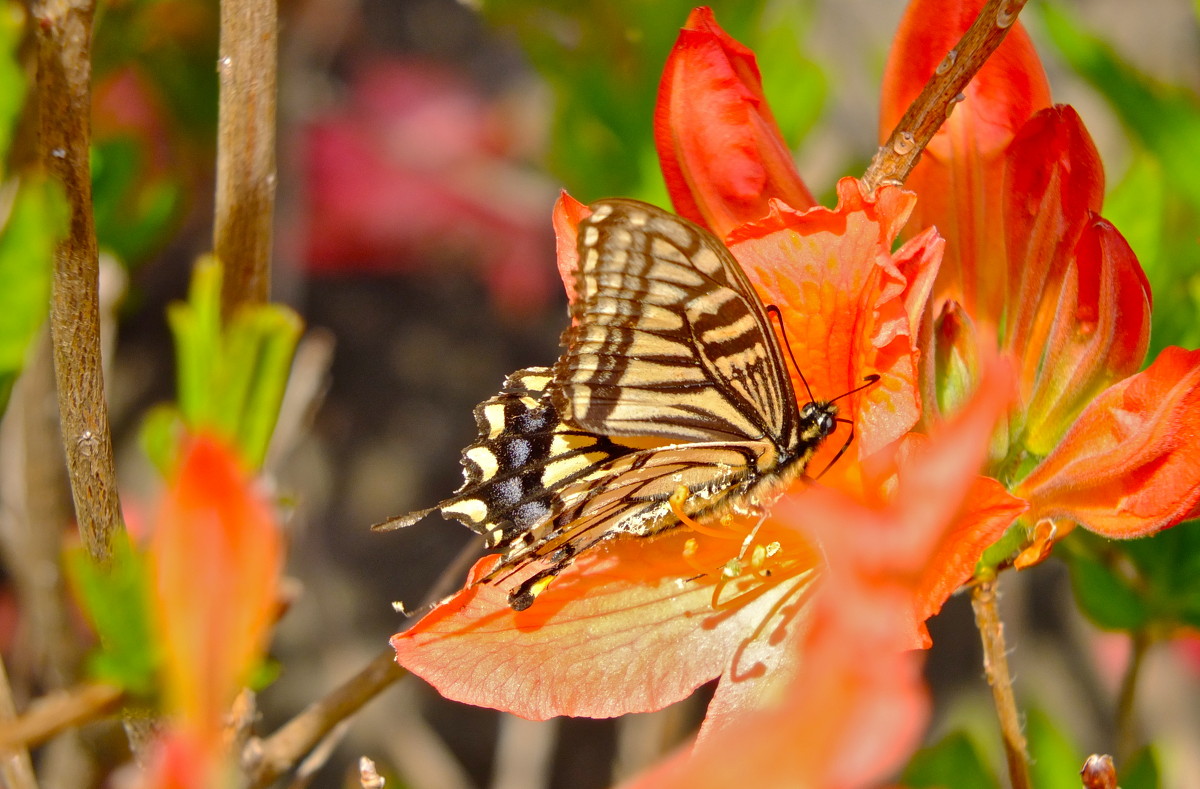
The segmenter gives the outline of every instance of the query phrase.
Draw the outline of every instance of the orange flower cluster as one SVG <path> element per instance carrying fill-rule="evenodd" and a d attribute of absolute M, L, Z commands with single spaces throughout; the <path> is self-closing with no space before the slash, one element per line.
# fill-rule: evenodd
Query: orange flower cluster
<path fill-rule="evenodd" d="M 872 373 L 881 381 L 845 401 L 857 438 L 851 450 L 816 487 L 802 482 L 783 495 L 756 538 L 778 549 L 733 579 L 696 578 L 696 551 L 721 567 L 741 543 L 675 532 L 652 540 L 615 538 L 605 550 L 585 553 L 527 611 L 511 611 L 501 590 L 475 583 L 495 559 L 481 560 L 464 589 L 392 641 L 400 663 L 452 698 L 539 719 L 560 715 L 610 716 L 662 708 L 715 678 L 719 681 L 696 747 L 635 782 L 634 786 L 868 786 L 901 765 L 923 733 L 927 702 L 912 649 L 929 641 L 923 625 L 971 575 L 983 551 L 1017 521 L 1034 535 L 1023 562 L 1035 561 L 1075 523 L 1113 537 L 1147 534 L 1194 515 L 1200 495 L 1200 352 L 1169 349 L 1143 373 L 1151 299 L 1138 262 L 1116 229 L 1099 216 L 1104 170 L 1075 111 L 1050 105 L 1048 85 L 1028 37 L 1018 24 L 968 90 L 908 181 L 909 192 L 887 185 L 867 195 L 854 178 L 840 181 L 836 208 L 815 207 L 767 106 L 753 53 L 723 32 L 707 8 L 694 10 L 666 64 L 654 125 L 661 162 L 677 212 L 723 238 L 767 304 L 778 305 L 800 369 L 820 397 L 846 393 Z M 983 0 L 915 0 L 901 26 L 885 76 L 882 128 L 885 135 L 979 11 Z M 564 195 L 555 213 L 560 268 L 570 296 L 577 224 L 588 210 Z M 812 465 L 823 469 L 837 446 L 825 448 Z"/>

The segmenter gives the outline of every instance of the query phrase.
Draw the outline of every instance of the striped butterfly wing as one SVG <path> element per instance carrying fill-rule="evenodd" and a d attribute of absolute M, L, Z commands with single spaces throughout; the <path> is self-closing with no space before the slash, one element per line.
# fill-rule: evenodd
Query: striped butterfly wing
<path fill-rule="evenodd" d="M 777 482 L 785 466 L 800 474 L 815 445 L 831 431 L 836 408 L 824 403 L 801 416 L 777 342 L 756 293 L 727 249 L 705 229 L 651 206 L 627 199 L 594 203 L 592 215 L 580 223 L 573 325 L 564 335 L 566 350 L 554 368 L 529 368 L 510 375 L 500 393 L 475 408 L 479 437 L 463 451 L 464 485 L 438 508 L 486 537 L 487 546 L 503 548 L 502 560 L 481 582 L 502 584 L 517 576 L 508 600 L 515 609 L 528 607 L 542 587 L 581 552 L 616 534 L 650 535 L 679 523 L 667 499 L 681 486 L 687 489 L 684 511 L 697 518 L 717 512 L 736 496 L 756 505 L 761 484 Z M 394 519 L 395 525 L 408 525 L 429 510 Z"/>
<path fill-rule="evenodd" d="M 726 247 L 706 230 L 652 206 L 631 200 L 604 200 L 593 205 L 593 214 L 580 223 L 573 324 L 563 338 L 567 350 L 556 366 L 557 401 L 566 421 L 599 434 L 659 436 L 672 441 L 694 442 L 766 439 L 787 446 L 794 442 L 798 425 L 797 403 L 775 336 L 756 292 Z"/>

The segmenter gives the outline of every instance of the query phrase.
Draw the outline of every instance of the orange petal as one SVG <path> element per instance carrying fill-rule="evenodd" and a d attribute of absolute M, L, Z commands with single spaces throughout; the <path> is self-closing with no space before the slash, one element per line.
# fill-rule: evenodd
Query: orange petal
<path fill-rule="evenodd" d="M 226 784 L 218 778 L 226 768 L 222 752 L 213 748 L 211 743 L 196 741 L 184 734 L 169 730 L 154 747 L 139 789 L 206 789 Z"/>
<path fill-rule="evenodd" d="M 688 696 L 696 688 L 722 674 L 741 643 L 779 598 L 793 592 L 785 583 L 745 597 L 739 604 L 713 610 L 713 585 L 689 581 L 697 572 L 683 557 L 688 534 L 681 529 L 655 539 L 615 539 L 604 549 L 585 552 L 523 612 L 509 608 L 504 590 L 495 585 L 469 585 L 392 641 L 399 663 L 431 684 L 446 698 L 508 711 L 536 721 L 559 715 L 602 717 L 656 710 Z M 475 579 L 492 567 L 496 557 L 486 557 L 472 571 Z"/>
<path fill-rule="evenodd" d="M 859 457 L 870 454 L 907 432 L 921 415 L 917 378 L 916 330 L 943 247 L 933 233 L 920 236 L 893 257 L 891 246 L 914 204 L 913 194 L 891 187 L 881 188 L 873 198 L 863 197 L 855 179 L 843 179 L 838 186 L 839 202 L 836 209 L 815 208 L 801 213 L 775 202 L 769 217 L 738 229 L 730 237 L 730 247 L 765 302 L 780 307 L 795 360 L 817 398 L 829 399 L 857 387 L 867 374 L 879 373 L 881 381 L 859 394 L 842 409 L 855 415 Z M 803 383 L 797 377 L 793 381 L 799 396 L 807 397 Z"/>
<path fill-rule="evenodd" d="M 740 786 L 873 786 L 895 770 L 918 744 L 930 706 L 921 680 L 919 659 L 910 651 L 917 636 L 915 613 L 930 567 L 951 558 L 952 574 L 975 562 L 986 545 L 1008 525 L 993 521 L 977 529 L 953 517 L 978 485 L 977 470 L 985 456 L 993 424 L 1002 417 L 1010 399 L 1011 375 L 991 364 L 980 393 L 939 439 L 903 453 L 906 469 L 895 501 L 881 510 L 860 505 L 844 493 L 819 485 L 783 499 L 775 506 L 775 518 L 818 536 L 827 562 L 803 617 L 778 640 L 774 660 L 766 649 L 754 653 L 742 671 L 722 677 L 694 752 L 680 753 L 630 784 L 635 789 L 662 789 Z"/>
<path fill-rule="evenodd" d="M 929 698 L 922 681 L 920 655 L 874 639 L 864 642 L 858 633 L 841 631 L 831 611 L 807 645 L 797 673 L 781 705 L 742 716 L 736 725 L 725 727 L 702 741 L 694 750 L 682 748 L 665 762 L 624 785 L 624 789 L 725 789 L 729 787 L 847 787 L 876 785 L 903 764 L 919 742 L 929 714 Z M 880 606 L 877 611 L 886 616 L 891 610 Z"/>
<path fill-rule="evenodd" d="M 1077 113 L 1071 107 L 1059 105 L 1036 113 L 1017 135 L 1006 154 L 1004 227 L 1008 274 L 1008 289 L 1003 346 L 1019 355 L 1041 354 L 1068 265 L 1083 230 L 1103 203 L 1104 175 L 1099 156 Z M 1032 380 L 1023 375 L 1026 392 Z"/>
<path fill-rule="evenodd" d="M 1037 110 L 1050 104 L 1049 86 L 1031 42 L 1018 22 L 998 49 L 965 89 L 964 97 L 932 141 L 905 185 L 920 195 L 911 226 L 918 229 L 936 225 L 947 241 L 946 262 L 939 277 L 938 296 L 958 299 L 973 317 L 999 327 L 1005 290 L 1001 193 L 1003 153 L 1018 129 Z M 883 80 L 880 135 L 884 140 L 983 6 L 985 0 L 916 0 L 910 3 L 893 42 Z"/>
<path fill-rule="evenodd" d="M 1057 447 L 1013 491 L 1031 502 L 1030 520 L 1067 518 L 1105 536 L 1126 538 L 1146 535 L 1196 515 L 1200 492 L 1200 444 L 1194 437 L 1200 434 L 1200 352 L 1167 347 L 1145 371 L 1117 383 L 1105 390 L 1083 411 Z"/>
<path fill-rule="evenodd" d="M 1148 282 L 1134 254 L 1119 232 L 1110 224 L 1093 214 L 1089 225 L 1084 229 L 1061 287 L 1042 353 L 1025 354 L 1026 378 L 1033 379 L 1033 389 L 1027 409 L 1025 445 L 1037 455 L 1050 453 L 1087 403 L 1111 383 L 1135 373 L 1141 367 L 1149 341 L 1151 296 Z"/>
<path fill-rule="evenodd" d="M 578 262 L 577 230 L 579 222 L 591 215 L 591 210 L 568 194 L 563 190 L 555 204 L 552 215 L 552 222 L 556 238 L 557 265 L 569 302 L 574 302 L 576 294 L 575 283 Z"/>
<path fill-rule="evenodd" d="M 792 156 L 767 105 L 753 52 L 724 33 L 707 7 L 693 10 L 667 61 L 660 87 L 654 123 L 656 143 L 664 176 L 678 214 L 708 227 L 720 238 L 739 225 L 765 216 L 772 197 L 800 210 L 816 204 L 795 169 Z"/>
<path fill-rule="evenodd" d="M 154 608 L 164 654 L 164 680 L 168 710 L 176 715 L 182 725 L 201 739 L 219 735 L 224 714 L 262 657 L 276 612 L 278 582 L 283 560 L 283 540 L 268 506 L 240 467 L 233 451 L 213 438 L 201 435 L 191 440 L 163 500 L 151 540 L 149 561 L 155 590 Z"/>

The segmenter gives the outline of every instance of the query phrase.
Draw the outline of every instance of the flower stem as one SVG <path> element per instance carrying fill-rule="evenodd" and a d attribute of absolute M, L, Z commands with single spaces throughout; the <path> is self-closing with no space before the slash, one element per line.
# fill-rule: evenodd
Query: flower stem
<path fill-rule="evenodd" d="M 95 0 L 38 0 L 33 7 L 38 54 L 37 104 L 39 108 L 39 155 L 47 171 L 62 183 L 70 212 L 69 233 L 56 249 L 50 322 L 62 433 L 77 522 L 86 548 L 92 560 L 105 564 L 111 556 L 113 534 L 122 528 L 101 359 L 98 249 L 92 207 L 90 156 L 91 126 L 91 45 Z"/>
<path fill-rule="evenodd" d="M 124 698 L 123 692 L 115 686 L 95 683 L 87 683 L 50 693 L 34 702 L 26 713 L 18 717 L 0 715 L 0 751 L 5 751 L 39 746 L 60 733 L 94 721 L 110 713 L 117 708 Z"/>
<path fill-rule="evenodd" d="M 1134 717 L 1134 704 L 1137 680 L 1151 641 L 1145 630 L 1137 630 L 1132 635 L 1132 652 L 1129 664 L 1123 677 L 1118 697 L 1115 725 L 1116 731 L 1116 753 L 1118 763 L 1125 764 L 1132 756 L 1135 746 Z"/>
<path fill-rule="evenodd" d="M 1016 705 L 1008 666 L 1003 627 L 997 608 L 996 579 L 992 578 L 977 583 L 972 589 L 972 604 L 983 647 L 985 672 L 993 693 L 993 697 L 1000 725 L 1012 789 L 1029 789 L 1030 783 L 1025 739 L 1021 729 L 1020 717 Z"/>
<path fill-rule="evenodd" d="M 265 787 L 282 775 L 308 753 L 340 722 L 351 715 L 392 683 L 404 676 L 407 672 L 396 663 L 394 651 L 388 646 L 364 668 L 325 697 L 316 701 L 270 736 L 261 740 L 251 740 L 243 755 L 243 766 L 251 787 Z"/>
<path fill-rule="evenodd" d="M 0 785 L 14 789 L 38 789 L 28 748 L 23 743 L 0 749 Z M 2 658 L 0 660 L 0 724 L 7 724 L 16 714 L 10 686 Z"/>
<path fill-rule="evenodd" d="M 268 297 L 276 178 L 275 147 L 277 48 L 277 10 L 275 0 L 222 0 L 220 4 L 219 93 L 216 197 L 213 248 L 225 271 L 222 293 L 222 313 L 228 317 L 239 303 L 264 303 Z"/>
<path fill-rule="evenodd" d="M 910 106 L 885 143 L 879 149 L 861 180 L 866 192 L 886 183 L 902 184 L 916 164 L 922 152 L 962 97 L 966 86 L 1004 39 L 1027 0 L 988 0 L 975 21 L 931 77 L 918 97 Z"/>

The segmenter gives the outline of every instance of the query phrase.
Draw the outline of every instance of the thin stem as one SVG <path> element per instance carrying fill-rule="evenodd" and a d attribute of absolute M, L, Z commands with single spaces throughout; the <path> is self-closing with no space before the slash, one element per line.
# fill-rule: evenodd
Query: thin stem
<path fill-rule="evenodd" d="M 1116 732 L 1116 747 L 1117 763 L 1126 764 L 1133 754 L 1136 744 L 1134 721 L 1136 685 L 1146 655 L 1151 644 L 1151 640 L 1144 630 L 1137 630 L 1132 635 L 1132 653 L 1119 690 L 1115 722 Z"/>
<path fill-rule="evenodd" d="M 0 785 L 12 789 L 37 789 L 37 784 L 28 748 L 23 744 L 0 748 Z M 0 725 L 6 724 L 15 717 L 15 709 L 8 677 L 2 659 L 0 659 Z"/>
<path fill-rule="evenodd" d="M 957 104 L 970 81 L 1004 39 L 1027 0 L 988 0 L 975 21 L 939 66 L 918 97 L 910 106 L 885 143 L 880 147 L 861 180 L 867 192 L 883 184 L 902 184 L 915 166 L 921 154 Z"/>
<path fill-rule="evenodd" d="M 239 303 L 262 303 L 268 299 L 276 177 L 275 150 L 277 47 L 277 9 L 275 0 L 222 0 L 220 7 L 220 37 L 218 71 L 220 82 L 216 193 L 213 248 L 224 267 L 222 310 L 228 316 Z"/>
<path fill-rule="evenodd" d="M 85 684 L 46 695 L 37 700 L 26 713 L 16 718 L 0 723 L 0 748 L 29 747 L 40 745 L 61 732 L 98 719 L 115 710 L 123 698 L 123 692 L 117 687 L 99 684 Z"/>
<path fill-rule="evenodd" d="M 339 722 L 348 717 L 406 673 L 396 662 L 394 651 L 389 647 L 357 674 L 324 698 L 316 701 L 266 739 L 251 741 L 244 754 L 243 765 L 253 787 L 266 787 L 313 749 Z"/>
<path fill-rule="evenodd" d="M 1021 723 L 1014 696 L 1007 660 L 1007 655 L 1002 622 L 997 608 L 996 579 L 979 581 L 972 589 L 972 604 L 983 645 L 985 673 L 992 690 L 1003 741 L 1012 789 L 1029 789 L 1030 783 L 1025 739 L 1021 729 Z"/>
<path fill-rule="evenodd" d="M 101 361 L 98 251 L 91 205 L 91 182 L 89 151 L 91 133 L 90 56 L 94 0 L 39 0 L 34 7 L 38 57 L 39 154 L 46 170 L 62 182 L 70 210 L 69 233 L 56 249 L 50 322 L 61 425 L 77 521 L 86 548 L 95 562 L 106 563 L 110 557 L 113 534 L 122 527 Z"/>

